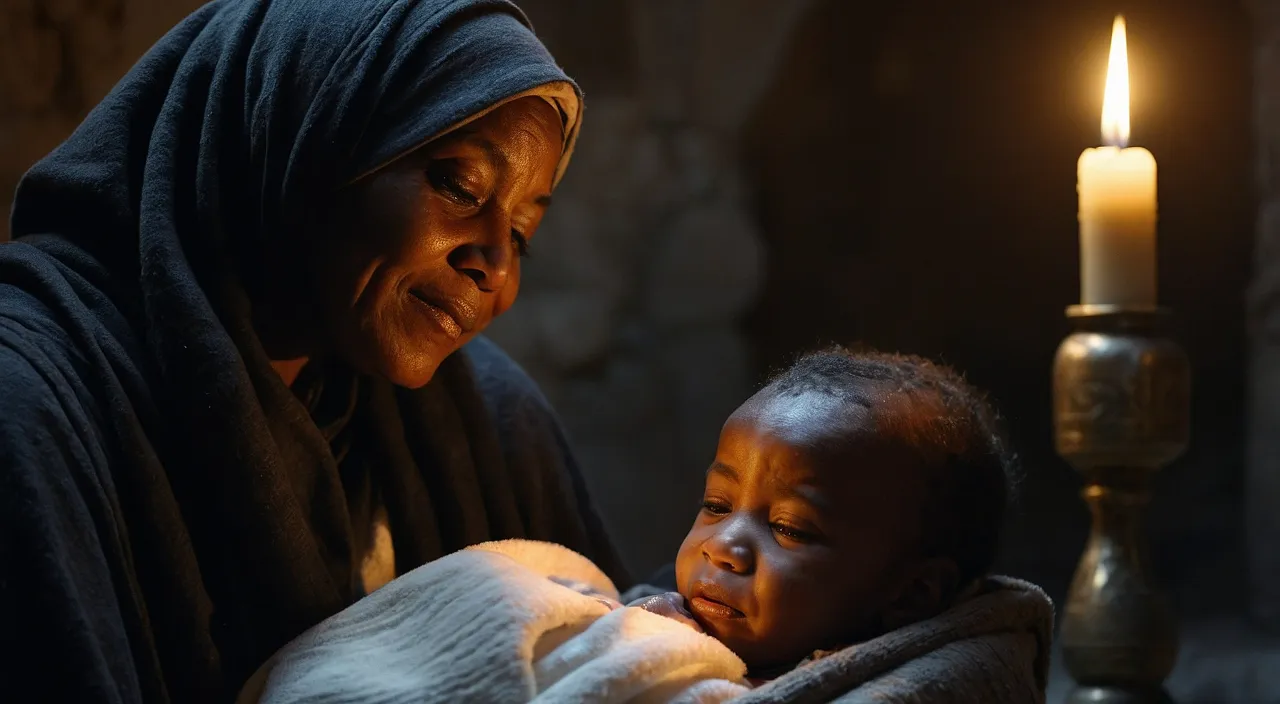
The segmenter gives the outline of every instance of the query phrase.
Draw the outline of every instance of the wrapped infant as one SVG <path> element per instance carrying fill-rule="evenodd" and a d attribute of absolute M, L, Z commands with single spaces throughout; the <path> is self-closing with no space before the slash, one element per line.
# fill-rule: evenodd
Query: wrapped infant
<path fill-rule="evenodd" d="M 722 701 L 727 698 L 764 701 L 874 701 L 1023 703 L 1043 701 L 1053 607 L 1038 588 L 1016 580 L 988 576 L 996 552 L 1015 463 L 984 397 L 952 370 L 917 357 L 832 349 L 802 356 L 735 411 L 726 422 L 706 478 L 701 508 L 675 559 L 675 591 L 654 590 L 624 607 L 598 570 L 574 553 L 563 570 L 540 557 L 514 571 L 489 572 L 483 562 L 475 582 L 458 584 L 441 575 L 470 555 L 450 556 L 407 574 L 365 600 L 383 600 L 366 615 L 354 611 L 319 629 L 288 659 L 299 685 L 276 692 L 333 689 L 296 664 L 312 649 L 350 633 L 377 632 L 376 617 L 409 634 L 392 654 L 408 664 L 391 677 L 391 657 L 360 654 L 370 663 L 358 673 L 381 689 L 376 701 Z M 466 638 L 499 630 L 514 620 L 524 640 L 503 651 L 528 661 L 504 675 L 507 655 L 493 655 L 481 666 L 435 651 L 475 649 Z M 485 597 L 479 579 L 506 580 L 535 579 Z M 434 573 L 435 582 L 416 593 L 401 584 Z M 591 568 L 585 581 L 568 574 L 577 559 Z M 479 604 L 472 613 L 459 610 L 474 591 Z M 403 697 L 386 694 L 385 680 L 394 679 Z M 518 556 L 521 547 L 496 543 L 498 551 Z M 420 613 L 452 598 L 437 617 Z M 586 663 L 602 664 L 604 674 L 587 674 Z M 564 601 L 574 602 L 577 612 L 559 611 Z M 420 664 L 428 660 L 445 664 L 435 671 Z M 565 549 L 534 543 L 535 552 Z M 579 671 L 577 685 L 559 682 Z M 546 577 L 578 594 L 547 584 Z M 614 676 L 608 667 L 631 670 Z"/>
<path fill-rule="evenodd" d="M 735 411 L 723 427 L 716 455 L 707 472 L 702 507 L 675 560 L 677 591 L 633 601 L 631 605 L 679 619 L 724 643 L 746 663 L 753 681 L 769 679 L 807 661 L 939 614 L 978 585 L 995 559 L 1014 461 L 984 397 L 950 369 L 913 356 L 850 352 L 838 347 L 802 357 Z"/>

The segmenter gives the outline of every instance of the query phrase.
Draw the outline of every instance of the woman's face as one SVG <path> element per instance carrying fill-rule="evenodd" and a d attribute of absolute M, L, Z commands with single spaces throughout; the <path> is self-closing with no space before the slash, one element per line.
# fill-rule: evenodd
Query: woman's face
<path fill-rule="evenodd" d="M 520 282 L 520 263 L 549 203 L 553 179 L 562 151 L 561 117 L 544 99 L 532 97 L 513 101 L 402 158 L 336 194 L 334 201 L 321 209 L 322 244 L 313 248 L 308 277 L 323 343 L 359 371 L 385 378 L 400 386 L 416 388 L 428 383 L 442 361 L 489 325 L 515 302 Z"/>

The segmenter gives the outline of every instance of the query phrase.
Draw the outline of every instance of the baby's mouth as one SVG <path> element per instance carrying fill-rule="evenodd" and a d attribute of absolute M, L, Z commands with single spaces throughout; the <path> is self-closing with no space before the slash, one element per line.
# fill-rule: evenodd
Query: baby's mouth
<path fill-rule="evenodd" d="M 730 597 L 722 587 L 710 582 L 696 582 L 693 587 L 689 602 L 690 610 L 699 618 L 711 620 L 724 620 L 744 618 L 744 613 L 728 603 Z"/>

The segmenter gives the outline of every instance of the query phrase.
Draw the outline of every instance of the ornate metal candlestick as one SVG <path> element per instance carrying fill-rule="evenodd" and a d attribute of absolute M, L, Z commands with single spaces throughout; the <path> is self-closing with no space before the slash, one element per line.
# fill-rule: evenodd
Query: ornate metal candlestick
<path fill-rule="evenodd" d="M 1068 699 L 1069 703 L 1124 704 L 1169 701 L 1162 687 L 1172 669 L 1177 655 L 1177 625 L 1168 600 L 1153 586 L 1147 567 L 1142 515 L 1149 496 L 1149 479 L 1155 472 L 1181 455 L 1187 445 L 1189 424 L 1190 368 L 1186 354 L 1177 343 L 1159 334 L 1170 315 L 1166 310 L 1083 305 L 1066 310 L 1077 329 L 1059 345 L 1053 368 L 1053 409 L 1056 451 L 1085 477 L 1083 496 L 1092 513 L 1092 530 L 1071 586 L 1060 631 L 1066 665 L 1078 686 Z"/>

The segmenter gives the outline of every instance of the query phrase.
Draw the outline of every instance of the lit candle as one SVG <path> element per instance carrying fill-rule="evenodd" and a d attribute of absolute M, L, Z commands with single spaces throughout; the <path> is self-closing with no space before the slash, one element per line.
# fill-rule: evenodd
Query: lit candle
<path fill-rule="evenodd" d="M 1154 306 L 1156 302 L 1156 163 L 1150 152 L 1142 148 L 1126 148 L 1129 138 L 1129 81 L 1124 18 L 1118 16 L 1114 22 L 1101 122 L 1103 140 L 1108 146 L 1084 150 L 1078 162 L 1078 194 L 1081 258 L 1081 302 L 1085 304 L 1106 304 L 1132 306 Z"/>

